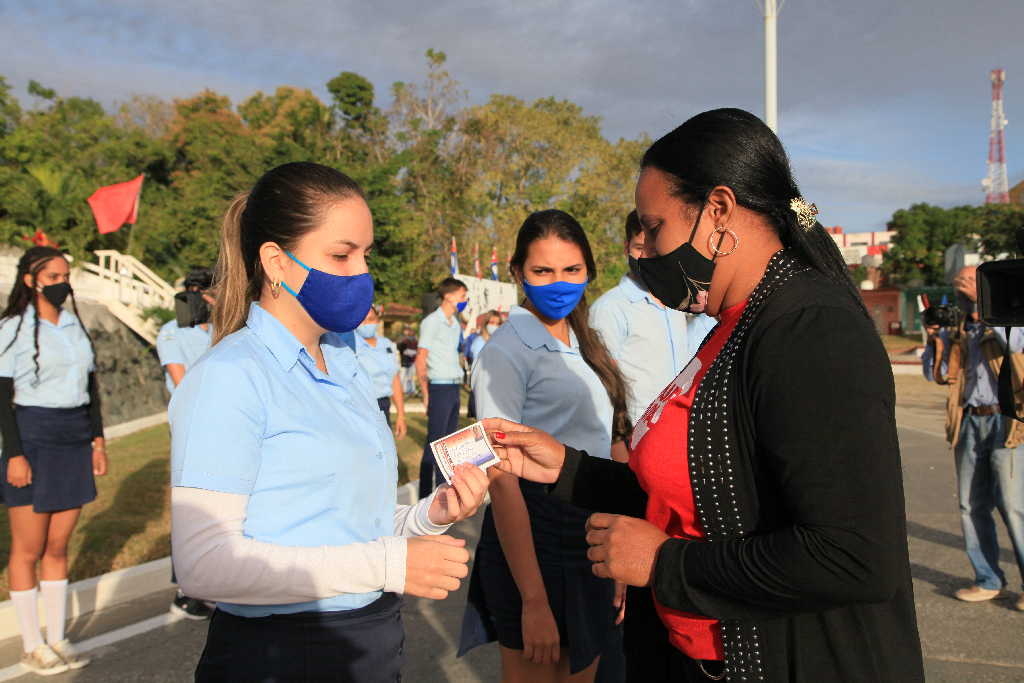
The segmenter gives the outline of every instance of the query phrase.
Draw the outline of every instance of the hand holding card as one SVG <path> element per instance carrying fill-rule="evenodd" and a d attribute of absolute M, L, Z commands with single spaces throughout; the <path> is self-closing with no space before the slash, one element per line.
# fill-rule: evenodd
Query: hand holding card
<path fill-rule="evenodd" d="M 474 465 L 484 470 L 500 462 L 492 446 L 482 423 L 478 422 L 435 441 L 430 444 L 434 459 L 448 484 L 452 484 L 456 466 L 464 463 Z"/>

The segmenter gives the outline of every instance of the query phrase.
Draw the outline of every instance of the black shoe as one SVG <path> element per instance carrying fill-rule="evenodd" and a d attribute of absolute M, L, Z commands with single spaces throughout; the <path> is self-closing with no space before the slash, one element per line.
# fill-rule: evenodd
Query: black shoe
<path fill-rule="evenodd" d="M 175 597 L 169 609 L 171 612 L 192 620 L 203 620 L 208 619 L 211 615 L 213 610 L 204 602 L 200 600 L 187 597 L 179 591 Z"/>

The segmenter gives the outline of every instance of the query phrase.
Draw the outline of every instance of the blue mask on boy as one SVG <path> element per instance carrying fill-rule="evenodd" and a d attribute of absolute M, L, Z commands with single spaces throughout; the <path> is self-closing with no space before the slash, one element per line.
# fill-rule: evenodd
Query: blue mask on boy
<path fill-rule="evenodd" d="M 372 338 L 376 336 L 376 332 L 377 324 L 364 324 L 357 327 L 356 331 L 362 338 L 367 339 Z"/>
<path fill-rule="evenodd" d="M 293 260 L 309 272 L 298 294 L 282 281 L 283 288 L 296 298 L 313 320 L 324 329 L 338 333 L 348 332 L 356 329 L 365 318 L 373 302 L 374 284 L 372 277 L 368 273 L 352 276 L 342 276 L 327 273 L 307 266 L 290 253 L 284 252 Z"/>
<path fill-rule="evenodd" d="M 525 294 L 540 314 L 551 320 L 560 320 L 566 317 L 572 312 L 583 295 L 588 283 L 573 283 L 562 281 L 536 286 L 530 284 L 524 280 L 522 284 Z"/>

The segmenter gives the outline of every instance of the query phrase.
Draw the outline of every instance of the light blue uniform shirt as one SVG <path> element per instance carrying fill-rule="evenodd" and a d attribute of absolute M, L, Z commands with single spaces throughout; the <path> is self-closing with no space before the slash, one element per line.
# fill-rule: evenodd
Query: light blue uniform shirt
<path fill-rule="evenodd" d="M 399 357 L 394 343 L 388 338 L 378 335 L 376 347 L 370 345 L 364 338 L 357 334 L 353 334 L 355 342 L 355 353 L 360 364 L 370 379 L 374 396 L 379 399 L 392 396 L 393 390 L 393 379 L 399 370 Z"/>
<path fill-rule="evenodd" d="M 980 339 L 987 327 L 981 324 L 967 324 L 965 332 L 967 336 L 967 359 L 962 362 L 965 374 L 965 381 L 963 393 L 964 405 L 975 407 L 998 405 L 998 378 L 993 375 L 981 351 Z M 934 347 L 928 344 L 922 356 L 922 367 L 925 378 L 930 381 L 935 381 L 932 372 L 934 357 Z M 1024 351 L 1024 328 L 1011 328 L 1010 351 L 1016 353 Z M 942 363 L 942 370 L 944 374 L 948 371 L 948 362 L 950 347 L 949 335 L 947 329 L 940 329 L 939 334 L 944 343 L 944 351 Z M 1002 342 L 1006 343 L 1005 328 L 995 326 L 993 330 Z"/>
<path fill-rule="evenodd" d="M 481 417 L 501 417 L 546 431 L 561 442 L 595 457 L 610 459 L 613 407 L 603 384 L 579 352 L 576 337 L 570 332 L 570 346 L 554 338 L 534 315 L 524 308 L 513 306 L 506 323 L 493 334 L 476 359 L 472 374 L 476 414 Z"/>
<path fill-rule="evenodd" d="M 172 320 L 161 327 L 156 340 L 157 351 L 162 367 L 173 363 L 183 365 L 187 372 L 202 356 L 211 347 L 212 324 L 207 325 L 208 329 L 204 329 L 198 325 L 192 327 L 180 328 L 176 320 Z M 165 380 L 168 391 L 172 394 L 176 388 L 169 374 L 165 371 Z"/>
<path fill-rule="evenodd" d="M 462 331 L 458 318 L 458 313 L 453 313 L 450 320 L 446 318 L 441 308 L 440 306 L 422 320 L 418 346 L 429 351 L 427 358 L 427 374 L 429 383 L 456 384 L 462 382 L 463 373 L 459 360 L 459 347 Z"/>
<path fill-rule="evenodd" d="M 627 407 L 631 424 L 635 424 L 649 405 L 682 370 L 693 356 L 703 336 L 694 339 L 694 344 L 689 344 L 688 321 L 685 313 L 663 306 L 647 291 L 640 286 L 628 275 L 624 275 L 617 286 L 609 290 L 594 302 L 590 311 L 591 326 L 599 332 L 612 357 L 616 360 L 630 390 Z"/>
<path fill-rule="evenodd" d="M 16 405 L 52 408 L 73 408 L 89 404 L 88 376 L 94 369 L 94 355 L 84 329 L 73 314 L 61 309 L 56 325 L 40 318 L 38 333 L 38 377 L 36 373 L 34 332 L 36 315 L 34 306 L 29 306 L 23 315 L 2 320 L 0 326 L 0 376 L 14 378 L 14 401 Z"/>
<path fill-rule="evenodd" d="M 323 374 L 298 340 L 274 317 L 253 303 L 246 326 L 222 340 L 189 371 L 170 401 L 169 414 L 172 431 L 171 485 L 250 496 L 242 533 L 254 540 L 286 546 L 336 546 L 367 542 L 393 534 L 397 487 L 397 459 L 394 440 L 352 349 L 352 335 L 325 334 L 320 343 L 329 373 Z M 298 612 L 350 610 L 368 605 L 380 596 L 380 592 L 347 594 L 309 602 L 277 605 L 220 604 L 220 608 L 232 614 L 249 617 Z"/>

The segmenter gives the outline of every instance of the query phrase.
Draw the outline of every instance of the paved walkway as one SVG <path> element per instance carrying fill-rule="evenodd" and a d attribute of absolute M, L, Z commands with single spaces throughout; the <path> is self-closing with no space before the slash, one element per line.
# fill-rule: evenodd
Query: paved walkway
<path fill-rule="evenodd" d="M 918 614 L 929 681 L 940 683 L 1006 683 L 1024 681 L 1024 613 L 1015 612 L 1010 600 L 968 605 L 952 599 L 952 591 L 968 582 L 970 568 L 962 548 L 957 511 L 951 455 L 942 438 L 943 391 L 916 377 L 897 377 L 899 399 L 898 416 L 903 455 L 909 525 L 908 530 Z M 453 656 L 466 595 L 464 589 L 443 603 L 409 599 L 404 614 L 407 637 L 405 679 L 416 683 L 497 681 L 499 676 L 496 646 L 481 647 L 462 660 Z M 122 681 L 189 681 L 204 640 L 206 624 L 180 621 L 96 650 L 94 663 L 81 671 L 50 678 L 54 681 L 97 682 Z M 107 627 L 152 617 L 163 611 L 167 597 L 158 598 L 134 607 L 135 611 L 106 616 Z M 16 662 L 16 642 L 0 643 L 0 668 Z M 477 522 L 462 523 L 455 533 L 474 541 L 477 534 Z M 92 625 L 75 625 L 83 638 L 105 628 L 99 616 Z M 1007 569 L 1013 588 L 1019 587 L 1021 581 L 1015 568 Z M 1013 560 L 1003 534 L 1003 558 L 1011 568 Z"/>

